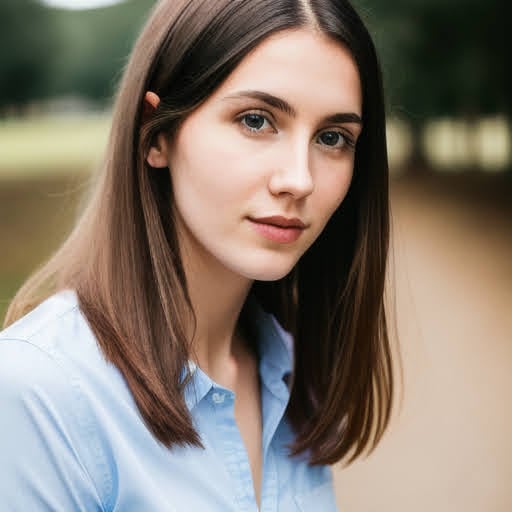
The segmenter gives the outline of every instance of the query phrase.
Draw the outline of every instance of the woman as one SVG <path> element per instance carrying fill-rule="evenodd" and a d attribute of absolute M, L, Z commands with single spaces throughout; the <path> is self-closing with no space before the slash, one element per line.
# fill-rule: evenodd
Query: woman
<path fill-rule="evenodd" d="M 379 69 L 372 41 L 354 9 L 344 0 L 163 0 L 157 4 L 133 50 L 119 90 L 103 172 L 81 221 L 51 261 L 19 291 L 7 314 L 8 327 L 0 336 L 0 392 L 2 409 L 0 482 L 2 510 L 231 511 L 336 511 L 329 465 L 347 457 L 351 461 L 380 440 L 390 415 L 393 380 L 383 301 L 388 235 L 387 165 L 383 100 Z"/>

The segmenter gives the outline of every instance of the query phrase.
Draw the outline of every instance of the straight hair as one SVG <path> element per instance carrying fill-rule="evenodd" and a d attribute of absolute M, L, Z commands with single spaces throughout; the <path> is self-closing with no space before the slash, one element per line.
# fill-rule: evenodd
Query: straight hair
<path fill-rule="evenodd" d="M 359 71 L 362 94 L 363 131 L 357 143 L 352 183 L 344 200 L 323 231 L 286 277 L 273 282 L 255 281 L 252 291 L 267 312 L 271 312 L 294 337 L 294 369 L 290 384 L 291 393 L 286 415 L 296 435 L 289 454 L 308 453 L 310 464 L 332 464 L 349 456 L 349 462 L 376 446 L 389 423 L 393 398 L 393 371 L 384 304 L 384 289 L 389 236 L 388 173 L 382 79 L 375 49 L 366 27 L 347 0 L 161 0 L 156 4 L 133 49 L 116 96 L 111 130 L 102 170 L 86 209 L 69 237 L 44 267 L 24 284 L 7 310 L 7 326 L 56 290 L 75 289 L 81 309 L 106 358 L 122 372 L 146 426 L 163 445 L 202 445 L 182 393 L 191 375 L 184 374 L 192 349 L 185 334 L 184 319 L 194 315 L 180 255 L 173 211 L 173 193 L 169 173 L 154 172 L 145 159 L 158 133 L 174 135 L 183 121 L 227 78 L 245 56 L 266 38 L 279 31 L 305 28 L 320 32 L 349 50 Z M 162 100 L 149 120 L 143 119 L 143 97 L 148 89 L 158 94 Z"/>

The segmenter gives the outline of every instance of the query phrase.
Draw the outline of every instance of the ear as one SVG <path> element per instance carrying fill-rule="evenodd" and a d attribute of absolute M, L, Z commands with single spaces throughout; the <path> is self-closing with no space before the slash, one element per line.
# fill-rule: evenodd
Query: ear
<path fill-rule="evenodd" d="M 159 133 L 150 148 L 147 156 L 146 160 L 149 165 L 154 168 L 164 168 L 169 166 L 168 162 L 169 142 L 167 138 L 164 133 Z"/>
<path fill-rule="evenodd" d="M 159 134 L 150 148 L 146 160 L 151 167 L 158 168 L 163 168 L 168 166 L 167 153 L 168 144 L 164 134 Z M 160 102 L 159 96 L 155 93 L 151 91 L 147 91 L 144 98 L 143 113 L 142 112 L 143 122 L 144 122 L 150 118 L 154 111 L 158 106 Z"/>

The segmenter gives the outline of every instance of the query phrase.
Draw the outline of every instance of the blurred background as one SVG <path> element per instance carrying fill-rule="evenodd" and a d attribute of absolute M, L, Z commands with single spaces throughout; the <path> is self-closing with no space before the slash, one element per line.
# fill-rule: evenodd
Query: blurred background
<path fill-rule="evenodd" d="M 347 467 L 334 467 L 338 501 L 341 512 L 454 512 L 511 512 L 512 442 L 512 409 L 509 396 L 512 390 L 512 80 L 505 42 L 506 21 L 512 16 L 512 4 L 502 0 L 359 0 L 354 2 L 372 32 L 381 57 L 386 85 L 393 225 L 389 295 L 394 337 L 402 353 L 403 376 L 396 391 L 399 402 L 389 430 L 372 455 Z M 154 0 L 0 0 L 0 319 L 21 282 L 53 252 L 75 222 L 80 202 L 101 159 L 109 128 L 112 98 L 134 40 Z"/>

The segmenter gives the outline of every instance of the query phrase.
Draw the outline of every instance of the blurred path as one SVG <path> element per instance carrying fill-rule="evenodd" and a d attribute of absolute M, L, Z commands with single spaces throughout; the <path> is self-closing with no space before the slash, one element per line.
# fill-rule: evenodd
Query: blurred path
<path fill-rule="evenodd" d="M 369 458 L 345 469 L 335 468 L 340 512 L 512 512 L 512 407 L 509 399 L 512 389 L 512 211 L 511 188 L 504 183 L 489 183 L 485 179 L 462 182 L 455 177 L 399 181 L 393 184 L 392 193 L 397 316 L 404 367 L 403 405 L 381 444 Z"/>

